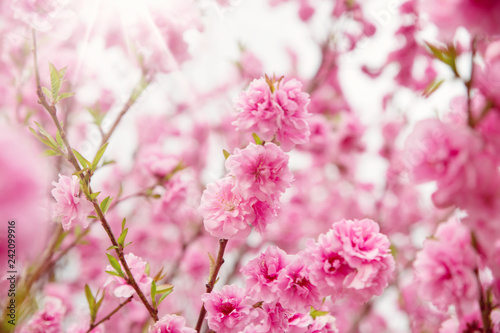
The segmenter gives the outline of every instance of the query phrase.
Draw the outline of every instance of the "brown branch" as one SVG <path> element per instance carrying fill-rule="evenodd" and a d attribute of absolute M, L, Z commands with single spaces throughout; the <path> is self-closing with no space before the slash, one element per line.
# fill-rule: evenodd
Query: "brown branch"
<path fill-rule="evenodd" d="M 115 249 L 117 256 L 125 271 L 127 276 L 126 280 L 129 285 L 133 287 L 141 301 L 144 305 L 155 322 L 158 321 L 158 312 L 147 300 L 144 294 L 138 285 L 124 257 L 123 248 L 118 243 L 96 199 L 91 200 L 88 196 L 87 198 L 93 205 L 97 215 L 111 242 Z M 55 105 L 48 103 L 41 89 L 40 78 L 37 63 L 36 35 L 35 30 L 32 30 L 33 40 L 33 51 L 35 67 L 35 73 L 37 89 L 37 94 L 39 99 L 39 103 L 48 111 L 54 122 L 68 151 L 67 159 L 74 167 L 78 171 L 82 171 L 75 156 L 72 151 L 71 146 L 61 125 L 56 115 L 57 111 Z M 90 180 L 89 172 L 85 175 L 79 172 L 79 176 L 88 187 L 89 194 L 93 194 L 89 184 Z"/>
<path fill-rule="evenodd" d="M 464 82 L 466 87 L 467 93 L 467 114 L 468 126 L 472 128 L 474 128 L 477 124 L 475 120 L 474 119 L 472 111 L 472 94 L 471 94 L 473 82 L 474 70 L 474 60 L 476 52 L 476 38 L 474 37 L 471 44 L 472 49 L 471 52 L 471 68 L 470 77 L 468 81 Z"/>
<path fill-rule="evenodd" d="M 206 293 L 211 293 L 214 287 L 220 269 L 224 261 L 223 257 L 224 253 L 228 240 L 226 239 L 219 239 L 219 248 L 214 270 L 211 276 L 209 281 L 206 285 Z M 199 333 L 203 324 L 206 314 L 206 310 L 203 304 L 200 311 L 196 327 L 196 331 Z"/>
<path fill-rule="evenodd" d="M 108 320 L 123 307 L 127 304 L 132 301 L 133 296 L 131 296 L 128 298 L 111 312 L 106 316 L 98 322 L 94 324 L 91 324 L 88 330 L 87 329 L 87 333 L 89 333 L 95 328 L 104 322 Z"/>

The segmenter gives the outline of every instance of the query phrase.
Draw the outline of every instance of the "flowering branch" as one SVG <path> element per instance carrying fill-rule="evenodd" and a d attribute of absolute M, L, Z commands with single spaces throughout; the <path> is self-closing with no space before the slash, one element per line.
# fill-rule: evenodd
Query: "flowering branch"
<path fill-rule="evenodd" d="M 158 321 L 158 310 L 153 307 L 147 300 L 144 294 L 136 282 L 124 257 L 123 247 L 119 245 L 103 213 L 97 200 L 86 197 L 92 204 L 96 212 L 98 218 L 109 237 L 117 255 L 119 260 L 123 267 L 127 276 L 126 281 L 135 291 L 148 311 L 151 317 L 155 322 Z M 54 104 L 49 104 L 46 99 L 41 87 L 40 78 L 37 62 L 36 33 L 32 28 L 33 44 L 34 65 L 37 90 L 38 102 L 48 111 L 54 122 L 68 151 L 67 156 L 68 161 L 73 165 L 77 172 L 81 170 L 70 144 L 56 114 L 57 110 Z M 87 186 L 89 195 L 93 193 L 89 185 L 90 179 L 90 174 L 77 173 Z M 112 131 L 107 134 L 111 135 Z"/>
<path fill-rule="evenodd" d="M 108 320 L 123 307 L 128 304 L 132 300 L 133 296 L 131 296 L 128 298 L 111 312 L 106 316 L 98 322 L 90 325 L 89 330 L 88 328 L 87 333 L 89 333 L 95 328 L 104 322 Z"/>
<path fill-rule="evenodd" d="M 228 240 L 226 239 L 219 239 L 219 248 L 217 257 L 214 269 L 210 277 L 209 281 L 206 285 L 206 293 L 211 293 L 217 280 L 218 273 L 224 261 L 223 257 L 224 253 Z M 206 314 L 206 310 L 204 304 L 203 304 L 200 311 L 196 327 L 196 331 L 199 333 L 201 329 Z"/>

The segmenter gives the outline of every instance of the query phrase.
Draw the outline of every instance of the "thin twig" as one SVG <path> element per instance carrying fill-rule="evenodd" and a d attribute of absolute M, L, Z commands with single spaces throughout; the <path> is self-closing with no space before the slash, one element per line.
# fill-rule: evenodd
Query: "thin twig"
<path fill-rule="evenodd" d="M 128 298 L 122 303 L 106 316 L 98 322 L 94 324 L 91 324 L 88 330 L 87 329 L 87 333 L 89 333 L 95 328 L 104 322 L 108 320 L 123 307 L 127 304 L 132 301 L 133 296 L 131 296 Z"/>
<path fill-rule="evenodd" d="M 113 246 L 120 262 L 125 270 L 127 283 L 133 288 L 155 322 L 158 321 L 158 310 L 154 308 L 147 300 L 144 294 L 138 285 L 125 259 L 123 249 L 118 243 L 96 199 L 91 199 L 87 196 L 87 200 L 93 204 L 95 211 Z M 32 30 L 33 40 L 33 50 L 36 82 L 37 88 L 38 102 L 48 111 L 54 122 L 68 151 L 67 158 L 77 171 L 81 171 L 80 167 L 65 133 L 56 115 L 57 111 L 55 105 L 48 103 L 43 93 L 41 88 L 39 72 L 37 64 L 36 34 L 34 29 Z M 79 177 L 87 184 L 90 194 L 93 193 L 89 183 L 90 181 L 89 174 L 85 175 L 83 173 L 79 173 Z"/>
<path fill-rule="evenodd" d="M 228 240 L 226 239 L 219 239 L 219 248 L 217 258 L 214 269 L 209 281 L 206 285 L 206 293 L 211 293 L 214 287 L 220 269 L 224 261 L 223 257 L 224 253 Z M 206 310 L 203 303 L 200 311 L 196 327 L 196 331 L 199 333 L 203 324 L 206 314 Z"/>

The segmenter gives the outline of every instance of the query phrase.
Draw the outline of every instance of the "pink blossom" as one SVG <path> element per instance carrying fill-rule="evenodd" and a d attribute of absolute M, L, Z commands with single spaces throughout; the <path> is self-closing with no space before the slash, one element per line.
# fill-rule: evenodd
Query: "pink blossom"
<path fill-rule="evenodd" d="M 233 123 L 239 131 L 254 133 L 257 133 L 264 141 L 271 141 L 278 129 L 277 116 L 278 118 L 278 111 L 273 104 L 273 97 L 269 86 L 263 77 L 252 81 L 247 91 L 242 92 L 235 107 L 241 111 L 238 115 L 237 120 Z"/>
<path fill-rule="evenodd" d="M 279 292 L 279 301 L 283 307 L 298 311 L 310 308 L 311 306 L 315 307 L 319 307 L 320 303 L 320 295 L 316 286 L 312 283 L 309 272 L 308 263 L 299 255 L 297 255 L 296 259 L 285 268 L 279 275 L 277 283 Z"/>
<path fill-rule="evenodd" d="M 485 63 L 483 67 L 477 66 L 474 71 L 474 81 L 477 86 L 486 97 L 494 102 L 496 107 L 500 107 L 500 40 L 496 40 L 487 46 L 484 56 Z M 498 9 L 500 14 L 500 5 Z"/>
<path fill-rule="evenodd" d="M 423 182 L 427 181 L 454 178 L 469 157 L 468 152 L 479 145 L 477 138 L 471 136 L 468 132 L 466 128 L 457 127 L 443 123 L 436 119 L 426 119 L 416 124 L 412 133 L 407 139 L 405 146 L 405 162 L 410 169 L 411 174 L 416 182 Z"/>
<path fill-rule="evenodd" d="M 253 209 L 255 218 L 250 223 L 259 233 L 263 233 L 266 229 L 267 225 L 274 222 L 277 216 L 277 209 L 279 208 L 276 203 L 271 203 L 264 201 L 260 201 L 255 198 L 255 203 L 251 204 Z"/>
<path fill-rule="evenodd" d="M 280 333 L 288 328 L 288 316 L 290 312 L 289 310 L 282 307 L 280 303 L 264 303 L 262 306 L 263 312 L 266 314 L 262 322 L 259 326 L 261 332 L 272 333 Z"/>
<path fill-rule="evenodd" d="M 71 177 L 59 175 L 59 182 L 52 182 L 55 188 L 51 192 L 57 202 L 54 214 L 55 217 L 61 217 L 62 226 L 64 230 L 69 230 L 74 224 L 78 224 L 85 228 L 87 228 L 89 224 L 87 217 L 93 210 L 93 205 L 82 195 L 80 195 L 80 187 L 79 178 L 74 175 Z"/>
<path fill-rule="evenodd" d="M 432 302 L 435 306 L 444 311 L 451 305 L 458 306 L 458 310 L 464 309 L 468 309 L 478 300 L 477 281 L 474 275 L 474 270 L 477 264 L 475 252 L 471 245 L 470 230 L 453 219 L 445 223 L 440 224 L 433 239 L 429 239 L 425 241 L 423 249 L 417 255 L 414 265 L 421 287 L 421 294 L 423 298 Z"/>
<path fill-rule="evenodd" d="M 147 263 L 141 258 L 136 256 L 132 253 L 125 254 L 125 259 L 130 270 L 135 280 L 142 291 L 146 294 L 150 292 L 151 284 L 153 279 L 146 275 L 145 271 Z M 117 297 L 123 297 L 127 298 L 133 295 L 135 292 L 134 288 L 130 285 L 127 282 L 124 278 L 116 276 L 109 276 L 103 287 L 111 286 L 109 287 L 113 290 L 113 294 Z M 113 269 L 109 264 L 105 269 L 109 271 L 114 271 L 114 267 Z M 122 267 L 120 263 L 123 272 L 123 266 Z"/>
<path fill-rule="evenodd" d="M 62 301 L 58 298 L 54 297 L 45 297 L 44 308 L 35 313 L 26 326 L 21 329 L 21 333 L 61 333 L 61 322 L 66 311 Z"/>
<path fill-rule="evenodd" d="M 313 322 L 308 328 L 306 332 L 307 333 L 339 333 L 339 331 L 336 326 L 336 320 L 333 316 L 329 315 L 323 315 L 315 318 Z"/>
<path fill-rule="evenodd" d="M 151 333 L 193 333 L 197 332 L 194 329 L 186 327 L 186 322 L 184 318 L 180 316 L 168 314 L 158 320 L 153 326 L 149 328 L 148 332 Z"/>
<path fill-rule="evenodd" d="M 500 2 L 493 0 L 426 0 L 421 2 L 421 10 L 429 15 L 430 20 L 439 28 L 442 39 L 446 42 L 451 42 L 457 28 L 461 26 L 465 27 L 473 36 L 482 35 L 482 36 L 495 35 L 500 31 L 500 23 L 497 19 L 500 14 Z"/>
<path fill-rule="evenodd" d="M 366 302 L 372 295 L 381 295 L 388 283 L 388 279 L 394 268 L 394 260 L 390 253 L 390 243 L 386 236 L 380 233 L 378 224 L 368 219 L 361 220 L 344 220 L 334 223 L 331 230 L 326 234 L 319 235 L 317 243 L 309 242 L 306 251 L 311 262 L 310 268 L 312 282 L 317 283 L 322 293 L 331 294 L 333 299 L 340 298 L 347 295 L 360 302 Z"/>
<path fill-rule="evenodd" d="M 289 151 L 297 144 L 308 142 L 310 133 L 307 119 L 309 115 L 307 108 L 309 101 L 309 95 L 302 91 L 302 84 L 297 80 L 293 79 L 286 81 L 282 84 L 281 80 L 260 78 L 260 79 L 252 81 L 248 90 L 240 94 L 236 107 L 241 111 L 233 123 L 239 131 L 255 133 L 265 141 L 271 141 L 275 137 L 285 151 Z"/>
<path fill-rule="evenodd" d="M 246 284 L 246 289 L 249 295 L 255 299 L 269 302 L 276 301 L 278 297 L 278 277 L 280 273 L 290 262 L 291 258 L 281 249 L 275 246 L 270 246 L 256 258 L 250 261 L 244 266 L 241 268 L 241 272 L 247 277 Z"/>
<path fill-rule="evenodd" d="M 279 198 L 280 193 L 283 193 L 293 180 L 293 176 L 288 167 L 288 163 L 289 157 L 277 146 L 273 143 L 267 143 L 264 145 L 256 145 L 251 143 L 244 149 L 235 149 L 233 154 L 226 160 L 226 167 L 231 175 L 235 177 L 242 193 L 247 197 L 255 197 L 261 201 L 273 202 Z"/>
<path fill-rule="evenodd" d="M 229 176 L 214 183 L 209 184 L 203 194 L 201 199 L 200 212 L 204 219 L 205 228 L 211 235 L 215 237 L 228 239 L 234 237 L 247 237 L 251 230 L 249 224 L 254 219 L 253 210 L 249 202 L 240 195 L 235 187 L 236 182 L 234 178 Z"/>
<path fill-rule="evenodd" d="M 253 310 L 251 299 L 247 297 L 244 290 L 235 285 L 227 285 L 222 288 L 222 290 L 210 293 L 206 293 L 202 296 L 202 300 L 207 311 L 207 319 L 209 328 L 219 333 L 227 333 L 236 332 L 243 329 L 244 327 L 256 314 Z"/>
<path fill-rule="evenodd" d="M 145 173 L 149 175 L 157 178 L 162 179 L 171 172 L 178 166 L 180 162 L 178 157 L 174 155 L 164 153 L 160 147 L 156 146 L 149 146 L 142 150 L 139 154 L 138 159 L 138 165 L 141 170 Z"/>

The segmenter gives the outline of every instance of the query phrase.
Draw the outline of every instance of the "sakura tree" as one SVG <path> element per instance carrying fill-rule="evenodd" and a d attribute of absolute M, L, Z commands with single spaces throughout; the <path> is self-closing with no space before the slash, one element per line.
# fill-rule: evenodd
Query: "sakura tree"
<path fill-rule="evenodd" d="M 1 292 L 2 317 L 0 332 L 82 332 L 229 333 L 481 332 L 500 333 L 500 1 L 488 0 L 403 0 L 398 2 L 381 0 L 201 0 L 135 1 L 7 0 L 0 3 L 0 90 L 2 95 L 0 129 Z"/>

